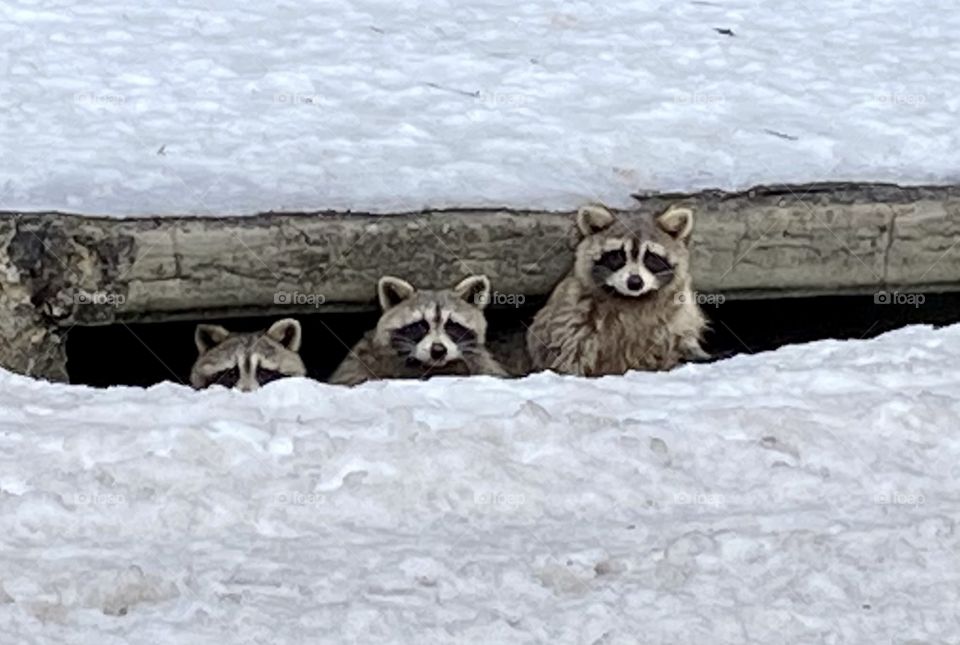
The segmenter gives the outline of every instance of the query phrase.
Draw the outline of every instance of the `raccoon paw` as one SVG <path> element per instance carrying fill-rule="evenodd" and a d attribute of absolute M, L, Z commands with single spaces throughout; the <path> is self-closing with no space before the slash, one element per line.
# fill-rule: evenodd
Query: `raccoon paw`
<path fill-rule="evenodd" d="M 711 354 L 706 352 L 701 349 L 699 354 L 687 358 L 685 362 L 696 363 L 711 363 L 721 361 L 732 357 L 738 354 L 739 352 L 732 350 L 728 350 Z"/>
<path fill-rule="evenodd" d="M 716 358 L 704 350 L 698 343 L 684 348 L 683 353 L 683 360 L 686 362 L 710 362 Z"/>

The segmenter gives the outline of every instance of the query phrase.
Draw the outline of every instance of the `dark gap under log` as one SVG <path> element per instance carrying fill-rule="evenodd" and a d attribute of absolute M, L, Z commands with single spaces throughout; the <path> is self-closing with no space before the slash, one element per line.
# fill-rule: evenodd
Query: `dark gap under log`
<path fill-rule="evenodd" d="M 704 308 L 714 326 L 707 339 L 708 351 L 721 355 L 768 351 L 784 345 L 829 338 L 842 339 L 868 338 L 910 324 L 922 323 L 940 325 L 960 322 L 960 294 L 925 294 L 923 304 L 880 304 L 871 296 L 842 296 L 729 301 Z M 68 367 L 71 382 L 101 387 L 116 385 L 147 386 L 164 381 L 185 381 L 196 354 L 193 343 L 194 320 L 163 323 L 121 324 L 91 327 L 76 327 L 69 331 L 67 345 Z M 373 309 L 359 313 L 322 313 L 298 317 L 304 328 L 303 356 L 313 379 L 325 380 L 363 333 L 375 325 L 379 314 Z M 499 309 L 489 312 L 491 343 L 501 351 L 515 351 L 520 345 L 525 324 L 529 322 L 538 307 L 534 304 L 517 309 Z M 224 319 L 220 321 L 230 329 L 253 330 L 264 328 L 277 316 Z"/>

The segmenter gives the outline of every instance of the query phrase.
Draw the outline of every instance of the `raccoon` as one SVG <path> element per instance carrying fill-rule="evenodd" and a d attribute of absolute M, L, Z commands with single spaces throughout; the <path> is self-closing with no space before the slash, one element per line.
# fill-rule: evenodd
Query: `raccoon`
<path fill-rule="evenodd" d="M 479 374 L 506 376 L 506 372 L 490 354 L 485 346 L 486 322 L 482 308 L 489 302 L 490 282 L 486 276 L 477 275 L 466 278 L 449 290 L 416 290 L 409 282 L 387 275 L 378 281 L 378 298 L 383 312 L 375 329 L 367 333 L 355 346 L 331 377 L 330 383 L 353 385 L 369 380 L 392 378 L 424 379 L 437 375 L 464 375 Z"/>
<path fill-rule="evenodd" d="M 190 379 L 192 386 L 197 389 L 203 389 L 216 384 L 245 391 L 254 391 L 266 383 L 285 377 L 306 375 L 306 369 L 298 353 L 301 343 L 301 326 L 297 320 L 288 318 L 276 322 L 265 332 L 232 333 L 220 325 L 198 324 L 195 333 L 195 342 L 200 354 L 192 368 Z"/>
<path fill-rule="evenodd" d="M 654 218 L 641 220 L 635 229 L 627 226 L 603 206 L 591 205 L 580 208 L 576 220 L 579 237 L 574 264 L 569 274 L 555 288 L 546 304 L 536 315 L 527 333 L 527 345 L 533 369 L 585 376 L 621 374 L 629 370 L 667 370 L 686 360 L 707 360 L 708 356 L 700 346 L 707 322 L 696 301 L 691 284 L 689 261 L 689 243 L 693 226 L 693 212 L 688 208 L 672 207 Z"/>

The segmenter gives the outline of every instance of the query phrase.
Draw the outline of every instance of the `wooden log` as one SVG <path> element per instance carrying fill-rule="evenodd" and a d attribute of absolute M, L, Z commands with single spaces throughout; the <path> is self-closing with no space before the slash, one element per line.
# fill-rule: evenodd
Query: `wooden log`
<path fill-rule="evenodd" d="M 6 340 L 40 334 L 50 348 L 58 345 L 55 327 L 230 315 L 279 315 L 373 307 L 375 282 L 383 274 L 402 275 L 421 287 L 447 286 L 468 273 L 487 272 L 500 294 L 546 295 L 569 268 L 572 258 L 572 213 L 458 209 L 382 215 L 334 212 L 269 214 L 245 217 L 204 218 L 188 217 L 102 218 L 60 213 L 0 213 L 0 337 Z M 707 191 L 695 194 L 637 195 L 637 208 L 619 213 L 626 219 L 648 217 L 675 202 L 689 203 L 697 213 L 693 260 L 696 286 L 703 292 L 722 293 L 728 298 L 870 293 L 885 289 L 947 291 L 960 289 L 960 186 L 903 187 L 871 184 L 813 184 L 796 186 L 760 187 L 742 192 Z M 26 363 L 0 351 L 0 364 L 22 368 Z M 42 367 L 56 378 L 60 368 Z"/>

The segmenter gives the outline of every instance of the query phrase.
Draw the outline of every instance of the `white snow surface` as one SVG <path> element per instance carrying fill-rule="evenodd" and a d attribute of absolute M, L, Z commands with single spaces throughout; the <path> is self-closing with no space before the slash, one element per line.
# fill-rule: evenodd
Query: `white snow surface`
<path fill-rule="evenodd" d="M 960 7 L 955 0 L 654 1 L 360 0 L 253 2 L 237 0 L 122 1 L 6 0 L 0 3 L 0 70 L 0 210 L 58 210 L 107 215 L 216 215 L 333 209 L 389 213 L 431 207 L 500 207 L 567 209 L 598 200 L 625 207 L 636 190 L 740 189 L 756 184 L 841 180 L 931 183 L 960 181 L 956 152 L 960 149 Z"/>
<path fill-rule="evenodd" d="M 868 341 L 826 341 L 672 371 L 588 380 L 543 374 L 515 381 L 478 378 L 372 383 L 349 389 L 299 379 L 280 381 L 250 395 L 216 388 L 199 393 L 177 384 L 102 390 L 44 383 L 0 372 L 0 642 L 110 645 L 122 643 L 599 643 L 955 643 L 960 635 L 960 434 L 960 325 L 938 330 L 914 326 Z"/>

